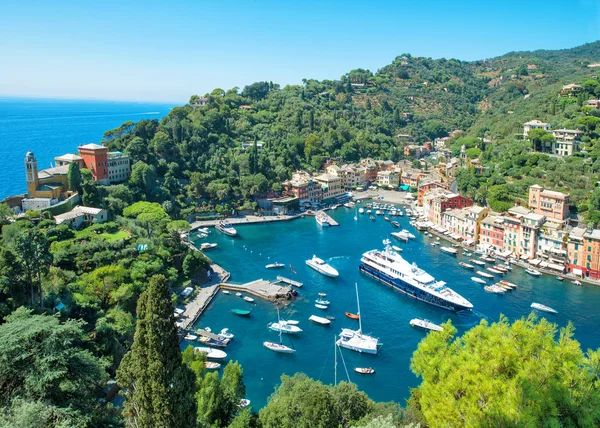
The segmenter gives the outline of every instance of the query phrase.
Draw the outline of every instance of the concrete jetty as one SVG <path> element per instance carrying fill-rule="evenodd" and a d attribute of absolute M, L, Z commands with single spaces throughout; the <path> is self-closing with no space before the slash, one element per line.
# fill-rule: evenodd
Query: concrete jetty
<path fill-rule="evenodd" d="M 281 276 L 277 276 L 277 281 L 283 283 L 290 285 L 297 288 L 301 288 L 303 285 L 303 283 Z"/>
<path fill-rule="evenodd" d="M 181 318 L 181 328 L 184 330 L 191 328 L 198 318 L 210 303 L 216 294 L 219 288 L 219 284 L 213 284 L 199 289 L 195 297 L 185 306 L 185 310 Z"/>
<path fill-rule="evenodd" d="M 275 301 L 281 299 L 288 299 L 293 296 L 291 287 L 282 285 L 278 282 L 274 282 L 262 279 L 258 279 L 244 284 L 238 284 L 228 283 L 220 284 L 221 288 L 237 292 L 245 292 L 259 298 L 270 301 Z"/>
<path fill-rule="evenodd" d="M 287 221 L 299 218 L 304 216 L 304 213 L 296 215 L 261 216 L 256 216 L 234 217 L 219 219 L 191 222 L 191 231 L 193 231 L 205 227 L 213 227 L 225 219 L 229 224 L 234 225 L 269 223 L 280 221 Z"/>

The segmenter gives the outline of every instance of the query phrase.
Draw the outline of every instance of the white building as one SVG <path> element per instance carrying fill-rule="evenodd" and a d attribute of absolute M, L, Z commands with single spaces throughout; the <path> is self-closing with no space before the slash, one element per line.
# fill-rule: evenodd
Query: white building
<path fill-rule="evenodd" d="M 69 227 L 78 228 L 83 222 L 91 222 L 102 223 L 107 220 L 107 211 L 104 209 L 89 207 L 77 206 L 68 212 L 54 216 L 57 225 L 64 224 L 71 226 Z"/>
<path fill-rule="evenodd" d="M 552 153 L 564 156 L 570 156 L 574 153 L 579 152 L 581 143 L 580 139 L 584 132 L 579 130 L 559 129 L 557 130 L 551 130 L 555 140 L 552 145 Z"/>
<path fill-rule="evenodd" d="M 108 152 L 107 157 L 107 161 L 108 169 L 107 167 L 108 177 L 109 183 L 113 183 L 124 182 L 129 178 L 131 170 L 130 169 L 130 159 L 128 155 L 121 152 L 115 152 Z"/>
<path fill-rule="evenodd" d="M 337 176 L 326 173 L 314 177 L 314 180 L 322 187 L 323 193 L 323 200 L 340 196 L 345 193 L 344 182 L 342 178 Z"/>
<path fill-rule="evenodd" d="M 535 129 L 542 129 L 545 131 L 549 132 L 551 127 L 550 123 L 545 123 L 538 120 L 534 120 L 524 123 L 523 128 L 524 126 L 523 133 L 524 138 L 527 138 L 527 136 L 530 130 Z"/>

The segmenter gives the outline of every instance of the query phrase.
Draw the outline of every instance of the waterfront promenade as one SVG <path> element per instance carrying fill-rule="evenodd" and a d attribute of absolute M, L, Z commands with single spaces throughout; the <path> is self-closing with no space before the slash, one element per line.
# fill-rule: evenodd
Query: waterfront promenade
<path fill-rule="evenodd" d="M 256 216 L 252 215 L 241 217 L 234 217 L 223 219 L 219 219 L 198 221 L 191 223 L 191 231 L 204 227 L 213 227 L 225 219 L 229 224 L 234 225 L 251 224 L 268 223 L 282 221 L 288 221 L 302 217 L 306 214 L 302 213 L 303 214 L 291 215 L 265 216 Z"/>
<path fill-rule="evenodd" d="M 291 287 L 283 285 L 279 281 L 275 282 L 262 279 L 258 279 L 247 283 L 241 284 L 226 283 L 220 285 L 221 288 L 237 292 L 245 292 L 265 300 L 272 301 L 283 299 L 290 299 L 293 297 Z"/>

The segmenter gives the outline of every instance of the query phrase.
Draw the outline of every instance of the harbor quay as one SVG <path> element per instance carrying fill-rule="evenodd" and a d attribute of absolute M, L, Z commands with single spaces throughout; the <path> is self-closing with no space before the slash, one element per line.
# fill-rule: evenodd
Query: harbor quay
<path fill-rule="evenodd" d="M 192 222 L 190 225 L 192 231 L 205 227 L 214 227 L 222 221 L 225 220 L 232 225 L 255 224 L 276 222 L 281 221 L 288 221 L 303 217 L 306 214 L 303 213 L 295 215 L 262 216 L 256 216 L 252 215 L 241 217 L 234 217 L 223 219 L 207 220 Z"/>

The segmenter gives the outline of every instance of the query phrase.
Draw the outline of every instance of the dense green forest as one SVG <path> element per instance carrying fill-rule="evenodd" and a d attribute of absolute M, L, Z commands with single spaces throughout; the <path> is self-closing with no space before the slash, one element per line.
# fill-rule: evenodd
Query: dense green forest
<path fill-rule="evenodd" d="M 328 386 L 299 375 L 284 378 L 265 408 L 254 414 L 236 405 L 244 395 L 243 368 L 232 361 L 221 374 L 205 373 L 202 357 L 191 350 L 179 351 L 172 307 L 183 300 L 175 292 L 205 273 L 211 260 L 183 244 L 180 235 L 190 227 L 185 219 L 198 213 L 255 207 L 254 195 L 278 189 L 297 167 L 317 171 L 327 158 L 351 163 L 365 157 L 402 160 L 406 133 L 420 143 L 461 130 L 447 142 L 456 154 L 466 144 L 470 158 L 479 157 L 489 168 L 482 176 L 467 168 L 456 176 L 460 190 L 500 210 L 524 198 L 529 184 L 536 183 L 571 192 L 579 210 L 588 213 L 590 222 L 600 222 L 600 189 L 591 193 L 600 172 L 597 120 L 599 113 L 582 105 L 587 98 L 598 97 L 598 69 L 586 66 L 600 60 L 600 42 L 569 50 L 512 53 L 496 59 L 472 62 L 414 57 L 405 53 L 377 72 L 356 69 L 335 80 L 309 80 L 283 88 L 271 82 L 258 82 L 245 87 L 211 91 L 205 107 L 196 107 L 197 95 L 161 119 L 127 123 L 104 134 L 105 145 L 129 154 L 133 162 L 131 178 L 124 184 L 99 187 L 88 170 L 69 170 L 69 188 L 81 193 L 84 205 L 108 208 L 111 221 L 76 230 L 54 223 L 45 213 L 31 212 L 14 222 L 7 207 L 0 204 L 0 348 L 0 426 L 38 427 L 137 426 L 326 427 L 463 426 L 523 425 L 528 426 L 594 426 L 598 424 L 598 355 L 594 350 L 584 354 L 571 336 L 571 327 L 559 333 L 554 325 L 531 318 L 510 325 L 504 320 L 490 326 L 484 323 L 458 339 L 452 327 L 427 336 L 413 356 L 412 370 L 423 379 L 407 403 L 375 403 L 351 384 Z M 550 122 L 553 127 L 577 127 L 585 131 L 585 153 L 563 159 L 531 152 L 533 142 L 517 141 L 523 122 L 534 119 Z M 124 410 L 101 401 L 108 378 L 116 378 L 124 388 Z M 558 97 L 565 83 L 580 83 L 585 89 L 578 97 Z M 244 149 L 241 143 L 264 142 Z"/>

